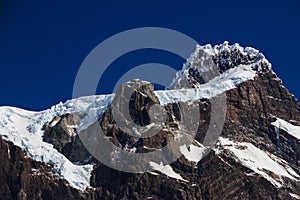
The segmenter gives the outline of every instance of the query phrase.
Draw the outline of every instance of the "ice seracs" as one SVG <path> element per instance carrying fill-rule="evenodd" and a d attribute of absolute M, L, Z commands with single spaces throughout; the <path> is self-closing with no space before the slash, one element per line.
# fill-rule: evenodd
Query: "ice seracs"
<path fill-rule="evenodd" d="M 170 89 L 187 88 L 198 88 L 201 84 L 206 83 L 217 76 L 225 72 L 230 69 L 241 66 L 246 65 L 250 66 L 254 70 L 258 73 L 264 70 L 271 70 L 271 64 L 267 60 L 264 55 L 257 50 L 251 47 L 242 48 L 239 44 L 230 45 L 226 40 L 223 44 L 212 47 L 210 44 L 202 46 L 197 45 L 195 52 L 188 58 L 182 69 L 176 75 L 170 86 Z"/>

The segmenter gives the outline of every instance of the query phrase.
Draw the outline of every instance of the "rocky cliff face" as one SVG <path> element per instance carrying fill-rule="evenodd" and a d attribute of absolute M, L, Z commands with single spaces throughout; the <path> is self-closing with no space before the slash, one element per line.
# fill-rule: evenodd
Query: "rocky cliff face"
<path fill-rule="evenodd" d="M 1 158 L 0 167 L 1 171 L 0 176 L 0 191 L 1 199 L 5 200 L 8 199 L 18 199 L 22 200 L 33 199 L 88 199 L 90 198 L 89 194 L 80 192 L 77 190 L 69 186 L 69 184 L 52 171 L 52 166 L 44 163 L 34 161 L 26 156 L 22 148 L 16 146 L 9 142 L 5 142 L 1 137 L 0 139 L 0 154 Z"/>
<path fill-rule="evenodd" d="M 0 165 L 1 194 L 8 199 L 120 199 L 295 199 L 300 198 L 300 139 L 298 129 L 300 125 L 300 105 L 296 98 L 283 86 L 281 81 L 272 70 L 268 62 L 261 53 L 251 48 L 243 48 L 237 45 L 231 46 L 225 43 L 215 47 L 208 46 L 198 47 L 185 66 L 178 74 L 170 88 L 201 88 L 203 84 L 208 83 L 220 74 L 225 74 L 230 70 L 246 65 L 251 66 L 251 72 L 255 73 L 254 79 L 245 81 L 226 91 L 226 117 L 222 133 L 211 151 L 202 145 L 211 119 L 212 99 L 201 98 L 187 102 L 174 102 L 159 107 L 160 101 L 151 84 L 136 80 L 123 85 L 118 91 L 113 101 L 96 121 L 80 132 L 76 134 L 76 128 L 84 117 L 84 113 L 74 112 L 57 116 L 44 125 L 43 140 L 51 145 L 76 165 L 90 164 L 94 165 L 90 178 L 90 188 L 84 191 L 77 190 L 71 187 L 51 170 L 52 166 L 28 158 L 21 148 L 17 147 L 11 143 L 0 139 L 1 160 Z M 101 129 L 105 135 L 113 144 L 126 151 L 134 153 L 146 153 L 154 151 L 167 145 L 173 140 L 184 135 L 187 129 L 180 125 L 183 119 L 188 113 L 182 113 L 183 107 L 192 105 L 199 112 L 198 128 L 190 146 L 185 149 L 179 147 L 183 155 L 169 165 L 165 164 L 158 167 L 159 163 L 150 164 L 151 170 L 147 173 L 126 173 L 111 168 L 101 163 L 88 151 L 80 138 L 89 137 Z M 148 137 L 140 137 L 149 130 L 153 130 L 155 134 Z M 120 110 L 128 110 L 129 113 L 114 111 L 114 104 Z M 157 121 L 165 123 L 158 125 Z M 117 160 L 122 163 L 122 159 Z M 137 126 L 128 126 L 133 124 Z"/>

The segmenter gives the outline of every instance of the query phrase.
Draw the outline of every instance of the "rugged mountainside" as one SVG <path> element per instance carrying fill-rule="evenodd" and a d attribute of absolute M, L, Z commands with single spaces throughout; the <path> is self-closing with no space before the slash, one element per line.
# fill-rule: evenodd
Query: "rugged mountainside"
<path fill-rule="evenodd" d="M 56 198 L 65 199 L 77 199 L 89 197 L 84 194 L 69 186 L 67 182 L 59 177 L 57 174 L 53 173 L 51 165 L 35 161 L 27 157 L 24 152 L 21 148 L 14 145 L 10 142 L 6 142 L 0 137 L 0 153 L 1 159 L 0 166 L 1 170 L 0 177 L 0 191 L 1 199 L 58 199 Z"/>
<path fill-rule="evenodd" d="M 296 98 L 283 86 L 281 81 L 271 69 L 271 65 L 262 54 L 252 48 L 243 48 L 236 44 L 231 46 L 226 42 L 213 48 L 209 45 L 199 46 L 179 72 L 170 86 L 171 91 L 155 91 L 152 84 L 137 80 L 124 84 L 115 95 L 93 97 L 84 97 L 61 104 L 39 113 L 33 113 L 14 108 L 0 107 L 0 157 L 0 195 L 5 199 L 186 199 L 300 199 L 300 105 Z M 106 139 L 124 151 L 134 154 L 153 152 L 168 146 L 162 163 L 141 159 L 139 163 L 148 162 L 148 173 L 125 173 L 109 167 L 99 162 L 95 153 L 91 154 L 81 139 L 91 138 L 92 147 L 102 146 L 102 140 Z M 211 149 L 202 145 L 206 138 L 212 116 L 213 100 L 226 93 L 226 115 L 221 135 L 217 135 L 217 141 Z M 109 157 L 111 163 L 125 164 L 125 158 L 117 151 L 112 151 Z M 179 140 L 186 137 L 190 142 L 188 146 L 168 145 L 174 140 Z M 177 150 L 183 155 L 170 164 L 166 162 L 171 153 Z M 195 122 L 195 117 L 183 109 L 189 106 L 193 107 L 199 115 Z M 118 105 L 117 110 L 129 107 L 129 117 L 124 112 L 114 113 L 113 105 Z M 196 123 L 197 127 L 194 138 L 188 133 Z M 103 138 L 94 138 L 101 128 L 104 134 Z M 140 137 L 149 132 L 157 133 L 149 137 Z M 181 126 L 184 120 L 192 122 L 186 126 Z M 132 170 L 137 166 L 131 166 Z M 140 126 L 129 126 L 133 124 Z"/>

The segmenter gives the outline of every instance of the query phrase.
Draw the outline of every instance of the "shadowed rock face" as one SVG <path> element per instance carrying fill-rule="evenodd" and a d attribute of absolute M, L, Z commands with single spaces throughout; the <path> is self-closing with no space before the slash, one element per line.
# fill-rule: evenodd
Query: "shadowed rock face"
<path fill-rule="evenodd" d="M 56 117 L 49 123 L 45 124 L 43 128 L 44 132 L 43 140 L 53 145 L 53 147 L 64 155 L 71 161 L 77 163 L 85 164 L 90 162 L 91 155 L 90 154 L 83 145 L 78 134 L 76 133 L 76 129 L 84 115 L 83 113 L 70 113 L 57 117 Z"/>
<path fill-rule="evenodd" d="M 111 137 L 111 140 L 115 145 L 123 147 L 126 145 L 132 148 L 132 146 L 138 139 L 138 128 L 147 126 L 151 123 L 150 110 L 160 103 L 157 97 L 154 93 L 154 87 L 152 84 L 145 82 L 137 80 L 124 84 L 119 88 L 111 105 L 103 115 L 99 122 L 98 122 L 106 136 Z M 155 117 L 161 117 L 160 115 Z M 161 144 L 158 146 L 161 147 Z M 92 125 L 92 127 L 96 125 Z"/>
<path fill-rule="evenodd" d="M 66 181 L 62 179 L 57 175 L 52 172 L 51 166 L 43 163 L 34 161 L 26 157 L 26 156 L 21 148 L 16 146 L 11 143 L 6 142 L 0 138 L 0 159 L 1 157 L 0 166 L 1 171 L 0 174 L 0 195 L 3 200 L 18 199 L 22 200 L 33 199 L 90 199 L 90 194 L 86 193 L 82 193 L 73 188 L 68 185 Z"/>
<path fill-rule="evenodd" d="M 282 130 L 280 130 L 280 137 L 277 142 L 275 130 L 271 123 L 275 121 L 274 117 L 281 118 L 292 123 L 299 123 L 294 125 L 299 125 L 300 119 L 300 105 L 297 101 L 294 96 L 292 96 L 286 88 L 282 86 L 280 81 L 275 74 L 271 72 L 261 74 L 253 81 L 251 81 L 241 84 L 238 88 L 227 93 L 227 98 L 228 102 L 227 107 L 227 115 L 226 122 L 223 133 L 226 137 L 237 139 L 239 141 L 244 141 L 253 143 L 256 146 L 277 155 L 294 165 L 296 165 L 299 170 L 299 140 L 289 135 Z"/>
<path fill-rule="evenodd" d="M 161 115 L 154 115 L 161 110 L 151 113 L 159 102 L 153 91 L 153 85 L 135 80 L 122 86 L 118 91 L 114 102 L 120 110 L 128 106 L 129 113 L 128 117 L 123 113 L 114 113 L 121 119 L 126 119 L 117 124 L 110 106 L 99 120 L 80 133 L 75 134 L 75 129 L 83 115 L 79 113 L 72 113 L 57 117 L 44 126 L 44 140 L 51 144 L 73 162 L 79 163 L 96 163 L 90 181 L 92 189 L 82 192 L 68 186 L 67 182 L 59 178 L 51 172 L 51 166 L 28 159 L 21 149 L 0 139 L 0 195 L 9 199 L 170 199 L 293 199 L 289 193 L 300 195 L 300 186 L 299 182 L 287 179 L 281 188 L 277 188 L 267 180 L 246 167 L 229 151 L 225 150 L 221 152 L 211 151 L 198 163 L 191 162 L 182 156 L 170 165 L 175 172 L 180 175 L 186 182 L 171 178 L 158 172 L 154 173 L 135 174 L 122 172 L 109 168 L 92 157 L 81 142 L 79 135 L 88 136 L 93 132 L 97 132 L 100 128 L 113 144 L 128 151 L 133 150 L 137 153 L 145 153 L 159 149 L 167 144 L 177 136 L 180 130 L 179 123 L 182 119 L 180 109 L 185 103 L 173 103 L 165 106 L 166 116 L 163 127 L 152 126 L 153 131 L 158 131 L 156 135 L 146 138 L 141 138 L 133 134 L 133 130 L 119 124 L 130 122 L 142 127 L 149 126 L 152 120 L 161 120 Z M 272 123 L 277 117 L 296 125 L 300 126 L 300 104 L 282 84 L 275 74 L 268 67 L 266 62 L 257 67 L 261 69 L 253 81 L 248 81 L 227 92 L 227 114 L 222 136 L 238 142 L 248 142 L 263 150 L 281 158 L 296 172 L 300 175 L 300 141 L 283 130 L 276 130 Z M 220 73 L 240 64 L 247 64 L 255 62 L 260 57 L 248 57 L 233 48 L 231 52 L 224 51 L 213 58 L 218 68 Z M 192 104 L 199 109 L 200 120 L 195 143 L 203 141 L 210 122 L 211 103 L 209 99 L 199 99 Z M 194 82 L 201 83 L 206 81 L 190 69 L 190 75 Z M 273 172 L 267 172 L 271 176 L 277 177 Z"/>
<path fill-rule="evenodd" d="M 53 144 L 54 148 L 61 152 L 66 144 L 72 142 L 72 138 L 77 134 L 75 133 L 77 126 L 84 115 L 80 113 L 73 113 L 71 114 L 69 113 L 62 116 L 58 116 L 53 119 L 50 123 L 45 124 L 43 128 L 44 130 L 43 140 L 46 142 Z"/>

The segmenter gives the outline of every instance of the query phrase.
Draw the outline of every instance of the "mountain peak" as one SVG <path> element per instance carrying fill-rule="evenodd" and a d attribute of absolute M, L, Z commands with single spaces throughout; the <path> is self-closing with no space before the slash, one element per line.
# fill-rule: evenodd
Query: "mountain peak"
<path fill-rule="evenodd" d="M 264 55 L 257 50 L 251 47 L 243 47 L 236 43 L 231 46 L 227 40 L 222 44 L 213 46 L 210 44 L 202 45 L 197 45 L 194 53 L 189 57 L 181 70 L 177 72 L 176 76 L 170 86 L 171 89 L 186 88 L 198 88 L 202 84 L 206 83 L 217 76 L 233 68 L 247 65 L 248 66 L 257 73 L 265 72 L 271 70 L 271 65 Z"/>

